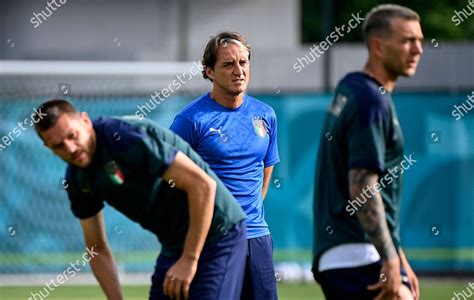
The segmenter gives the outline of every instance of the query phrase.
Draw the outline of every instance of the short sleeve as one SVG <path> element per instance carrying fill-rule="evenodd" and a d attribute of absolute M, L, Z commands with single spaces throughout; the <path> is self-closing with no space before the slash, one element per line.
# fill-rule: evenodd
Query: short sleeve
<path fill-rule="evenodd" d="M 278 148 L 277 141 L 277 122 L 276 115 L 272 110 L 272 114 L 270 115 L 269 124 L 269 146 L 266 154 L 263 161 L 265 167 L 269 167 L 274 165 L 280 161 Z"/>
<path fill-rule="evenodd" d="M 389 123 L 390 121 L 388 109 L 384 103 L 383 98 L 372 101 L 362 101 L 356 104 L 357 106 L 354 110 L 354 114 L 349 120 L 347 129 L 348 145 L 349 169 L 354 168 L 364 168 L 374 170 L 379 173 L 383 173 L 385 168 L 385 162 L 386 138 L 388 135 Z"/>
<path fill-rule="evenodd" d="M 77 173 L 75 176 L 72 173 L 71 167 L 68 167 L 66 174 L 66 183 L 65 187 L 70 201 L 70 207 L 72 212 L 74 216 L 80 219 L 88 218 L 94 216 L 102 210 L 104 206 L 103 201 L 98 199 L 94 197 L 90 188 L 86 186 L 82 186 L 77 177 Z"/>
<path fill-rule="evenodd" d="M 171 144 L 175 141 L 175 137 L 172 132 L 158 124 L 152 124 L 147 122 L 133 123 L 126 122 L 122 120 L 113 120 L 108 125 L 103 127 L 102 137 L 106 142 L 109 149 L 114 149 L 111 152 L 115 158 L 140 172 L 142 171 L 160 177 L 174 161 L 177 151 L 176 147 Z M 113 138 L 118 135 L 120 138 L 119 142 Z"/>
<path fill-rule="evenodd" d="M 171 142 L 169 139 L 171 139 L 173 134 L 171 131 L 165 132 L 165 128 L 149 128 L 141 141 L 141 147 L 142 155 L 147 158 L 146 161 L 148 171 L 153 175 L 161 178 L 165 172 L 174 161 L 176 157 L 178 150 Z"/>
<path fill-rule="evenodd" d="M 176 116 L 171 126 L 170 127 L 171 130 L 178 135 L 188 143 L 194 149 L 196 149 L 198 140 L 196 136 L 197 131 L 194 122 L 193 122 L 184 116 L 180 115 Z"/>

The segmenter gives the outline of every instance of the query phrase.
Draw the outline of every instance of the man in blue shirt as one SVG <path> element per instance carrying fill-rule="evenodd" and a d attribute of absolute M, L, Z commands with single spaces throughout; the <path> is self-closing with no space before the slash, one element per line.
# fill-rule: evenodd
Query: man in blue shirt
<path fill-rule="evenodd" d="M 222 32 L 208 42 L 203 57 L 203 77 L 212 81 L 212 91 L 200 97 L 189 104 L 176 117 L 170 128 L 188 142 L 191 146 L 210 166 L 236 198 L 247 215 L 248 243 L 249 248 L 247 258 L 242 299 L 277 299 L 276 283 L 273 262 L 273 243 L 267 223 L 265 222 L 263 200 L 267 192 L 274 165 L 279 162 L 277 143 L 277 123 L 275 113 L 271 107 L 260 101 L 245 94 L 249 79 L 250 47 L 245 39 L 238 33 Z"/>
<path fill-rule="evenodd" d="M 50 100 L 39 107 L 48 115 L 35 125 L 38 134 L 48 148 L 68 163 L 66 178 L 68 185 L 67 190 L 73 214 L 80 220 L 87 246 L 99 254 L 90 259 L 91 267 L 108 299 L 123 299 L 112 254 L 109 248 L 105 232 L 103 212 L 104 201 L 157 236 L 162 246 L 162 251 L 157 260 L 149 299 L 239 299 L 244 273 L 244 264 L 247 247 L 245 229 L 245 215 L 235 199 L 205 162 L 179 137 L 167 129 L 151 121 L 122 117 L 101 117 L 92 121 L 85 112 L 79 112 L 66 100 Z"/>

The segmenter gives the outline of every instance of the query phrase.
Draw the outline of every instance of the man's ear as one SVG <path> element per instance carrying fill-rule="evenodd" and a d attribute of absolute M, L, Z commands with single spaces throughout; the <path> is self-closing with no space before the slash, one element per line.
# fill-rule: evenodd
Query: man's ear
<path fill-rule="evenodd" d="M 370 50 L 375 56 L 375 57 L 379 58 L 382 56 L 383 50 L 383 38 L 375 36 L 372 36 L 369 40 L 369 46 Z"/>
<path fill-rule="evenodd" d="M 86 113 L 88 112 L 81 112 L 79 116 L 82 121 L 87 125 L 89 126 L 87 127 L 92 127 L 92 122 L 88 114 Z"/>
<path fill-rule="evenodd" d="M 208 67 L 205 67 L 205 71 L 207 76 L 213 81 L 215 80 L 214 72 L 212 68 Z"/>
<path fill-rule="evenodd" d="M 47 145 L 45 140 L 44 139 L 41 134 L 41 130 L 39 131 L 37 131 L 37 135 L 41 140 L 42 141 L 44 146 L 48 148 L 49 148 Z"/>
<path fill-rule="evenodd" d="M 53 149 L 47 145 L 46 141 L 40 136 L 42 141 L 43 141 L 43 145 L 47 148 L 54 154 L 55 154 Z"/>

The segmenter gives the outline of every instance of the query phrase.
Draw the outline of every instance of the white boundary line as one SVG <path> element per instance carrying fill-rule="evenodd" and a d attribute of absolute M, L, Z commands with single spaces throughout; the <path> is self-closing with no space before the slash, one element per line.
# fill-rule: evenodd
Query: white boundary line
<path fill-rule="evenodd" d="M 0 60 L 0 76 L 23 75 L 54 76 L 54 75 L 69 76 L 123 76 L 138 75 L 147 76 L 149 75 L 162 76 L 174 75 L 180 73 L 187 72 L 193 64 L 193 61 L 183 62 L 161 62 L 115 61 L 58 61 L 36 60 Z"/>
<path fill-rule="evenodd" d="M 36 274 L 16 274 L 0 275 L 0 287 L 13 286 L 42 286 L 58 275 L 57 273 L 40 273 Z M 151 279 L 152 273 L 123 273 L 119 272 L 119 279 L 122 285 L 151 285 Z M 68 279 L 67 283 L 64 284 L 65 286 L 70 285 L 98 285 L 97 281 L 91 272 L 85 272 L 80 274 L 78 273 L 75 277 Z"/>

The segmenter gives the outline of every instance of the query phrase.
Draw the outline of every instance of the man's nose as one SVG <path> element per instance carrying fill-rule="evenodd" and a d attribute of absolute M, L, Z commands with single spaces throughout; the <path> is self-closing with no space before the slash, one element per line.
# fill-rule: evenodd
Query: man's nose
<path fill-rule="evenodd" d="M 423 46 L 421 41 L 416 41 L 413 45 L 412 52 L 416 54 L 420 54 L 420 56 L 423 52 Z"/>
<path fill-rule="evenodd" d="M 74 153 L 77 149 L 77 148 L 76 144 L 72 141 L 65 140 L 64 142 L 67 153 L 70 154 Z"/>
<path fill-rule="evenodd" d="M 235 75 L 239 75 L 243 74 L 242 66 L 239 66 L 241 65 L 237 63 L 236 65 L 235 63 L 234 69 L 234 73 Z"/>

